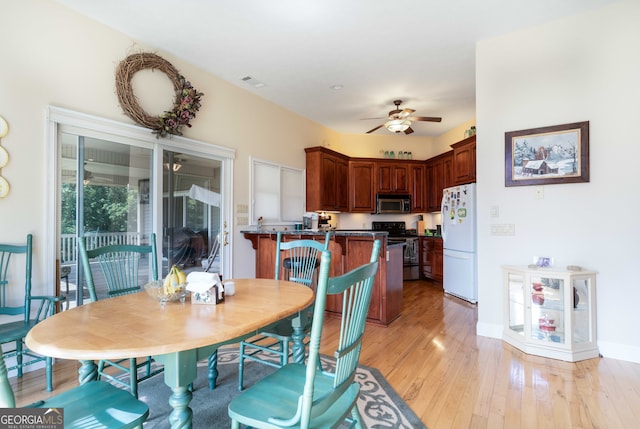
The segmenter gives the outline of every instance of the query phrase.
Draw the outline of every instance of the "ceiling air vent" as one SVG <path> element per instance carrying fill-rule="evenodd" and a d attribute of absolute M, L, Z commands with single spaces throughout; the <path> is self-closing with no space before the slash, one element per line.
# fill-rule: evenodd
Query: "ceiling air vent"
<path fill-rule="evenodd" d="M 246 76 L 241 79 L 241 80 L 249 84 L 255 88 L 261 88 L 265 86 L 266 85 L 262 82 L 257 80 L 250 76 Z"/>

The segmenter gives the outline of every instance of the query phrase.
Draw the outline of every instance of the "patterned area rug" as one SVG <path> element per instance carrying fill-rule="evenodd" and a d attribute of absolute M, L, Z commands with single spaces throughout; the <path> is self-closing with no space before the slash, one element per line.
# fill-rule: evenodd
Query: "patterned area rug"
<path fill-rule="evenodd" d="M 210 391 L 208 386 L 206 362 L 199 362 L 198 367 L 198 374 L 194 384 L 194 391 L 190 406 L 194 413 L 193 428 L 230 428 L 230 421 L 227 414 L 227 404 L 240 393 L 237 388 L 238 361 L 236 348 L 224 348 L 219 351 L 218 365 L 219 375 L 216 390 Z M 359 366 L 357 373 L 357 380 L 361 385 L 361 389 L 358 407 L 366 428 L 388 428 L 417 429 L 426 427 L 386 381 L 379 371 L 373 368 Z M 150 406 L 150 417 L 144 425 L 145 428 L 169 428 L 168 418 L 171 408 L 167 402 L 171 391 L 164 383 L 162 374 L 161 374 L 139 384 L 139 397 Z M 245 389 L 276 369 L 266 365 L 248 361 L 245 365 Z M 332 370 L 336 364 L 332 357 L 321 356 L 324 370 Z"/>

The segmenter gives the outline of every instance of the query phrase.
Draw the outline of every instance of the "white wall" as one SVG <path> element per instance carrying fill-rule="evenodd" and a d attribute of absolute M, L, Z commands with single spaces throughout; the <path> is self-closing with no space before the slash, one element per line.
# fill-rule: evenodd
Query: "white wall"
<path fill-rule="evenodd" d="M 480 43 L 477 47 L 477 118 L 478 128 L 477 151 L 479 274 L 479 299 L 478 334 L 500 337 L 502 328 L 503 296 L 501 264 L 529 264 L 533 255 L 553 256 L 560 267 L 573 264 L 597 270 L 597 326 L 599 351 L 605 356 L 640 362 L 640 336 L 637 330 L 640 325 L 638 268 L 640 264 L 640 227 L 636 220 L 640 211 L 640 194 L 636 169 L 640 154 L 640 137 L 636 128 L 640 117 L 640 1 L 626 1 L 595 11 Z M 534 187 L 504 187 L 504 132 L 575 122 L 590 121 L 590 183 L 544 186 L 544 199 L 534 199 Z M 515 224 L 515 237 L 490 236 L 490 224 Z M 491 206 L 499 206 L 499 218 L 490 218 Z"/>

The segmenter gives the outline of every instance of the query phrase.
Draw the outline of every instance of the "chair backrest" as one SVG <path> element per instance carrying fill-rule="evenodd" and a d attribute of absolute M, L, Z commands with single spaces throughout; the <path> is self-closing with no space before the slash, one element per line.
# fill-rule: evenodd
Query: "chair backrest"
<path fill-rule="evenodd" d="M 29 321 L 30 307 L 32 268 L 32 235 L 28 233 L 26 244 L 22 245 L 6 244 L 0 244 L 0 314 L 11 315 L 24 315 L 25 322 Z M 20 254 L 25 254 L 25 272 L 24 295 L 24 300 L 20 306 L 9 306 L 8 297 L 12 295 L 9 291 L 9 279 L 10 263 L 13 256 Z"/>
<path fill-rule="evenodd" d="M 142 256 L 150 257 L 150 272 L 151 280 L 158 280 L 158 272 L 156 242 L 156 235 L 152 232 L 149 245 L 133 245 L 129 244 L 119 245 L 109 245 L 89 250 L 86 245 L 86 237 L 78 237 L 78 251 L 90 296 L 92 302 L 97 300 L 96 284 L 91 267 L 91 260 L 99 266 L 106 283 L 108 296 L 112 297 L 136 292 L 141 290 L 140 270 L 146 268 L 140 264 Z"/>
<path fill-rule="evenodd" d="M 285 242 L 282 241 L 282 233 L 278 231 L 277 235 L 276 248 L 275 279 L 279 279 L 282 261 L 289 258 L 289 276 L 288 280 L 310 286 L 312 286 L 316 270 L 319 266 L 321 252 L 328 249 L 330 241 L 330 232 L 325 233 L 325 242 L 321 243 L 317 241 L 308 239 Z"/>
<path fill-rule="evenodd" d="M 381 245 L 380 240 L 374 240 L 370 262 L 340 276 L 328 278 L 329 263 L 324 264 L 328 251 L 323 252 L 315 304 L 315 309 L 309 345 L 309 356 L 306 366 L 306 376 L 304 388 L 298 402 L 298 411 L 293 419 L 287 421 L 274 418 L 268 420 L 273 423 L 287 425 L 295 420 L 300 422 L 300 427 L 308 427 L 311 418 L 324 413 L 350 386 L 355 378 L 355 373 L 358 365 L 364 331 L 375 278 L 378 268 L 378 257 Z M 320 397 L 314 397 L 314 384 L 317 371 L 324 313 L 326 302 L 326 296 L 343 293 L 343 307 L 339 340 L 334 355 L 336 359 L 336 370 L 330 375 L 334 378 L 332 391 Z"/>

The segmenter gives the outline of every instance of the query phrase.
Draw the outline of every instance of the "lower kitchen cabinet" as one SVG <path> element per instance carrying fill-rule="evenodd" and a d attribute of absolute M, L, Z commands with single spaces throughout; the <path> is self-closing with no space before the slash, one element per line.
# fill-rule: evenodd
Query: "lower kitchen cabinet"
<path fill-rule="evenodd" d="M 595 288 L 595 272 L 582 270 L 578 271 L 550 268 L 537 268 L 507 266 L 503 268 L 504 284 L 504 323 L 503 340 L 526 353 L 572 362 L 598 357 L 599 353 L 596 340 Z"/>
<path fill-rule="evenodd" d="M 423 278 L 430 279 L 441 283 L 443 279 L 443 245 L 442 238 L 438 237 L 421 236 L 419 248 L 420 250 L 420 273 Z"/>
<path fill-rule="evenodd" d="M 372 246 L 374 239 L 382 239 L 382 244 L 378 259 L 379 267 L 375 280 L 367 319 L 368 323 L 385 326 L 400 316 L 402 306 L 403 246 L 387 246 L 386 234 L 341 232 L 332 233 L 329 249 L 331 253 L 330 276 L 339 276 L 370 261 Z M 244 237 L 252 242 L 252 246 L 255 250 L 256 278 L 274 278 L 275 254 L 277 233 L 268 231 L 242 231 Z M 325 233 L 312 231 L 289 231 L 283 233 L 283 240 L 288 241 L 302 239 L 310 239 L 324 241 Z M 325 313 L 329 316 L 339 316 L 342 311 L 342 295 L 327 296 Z"/>

